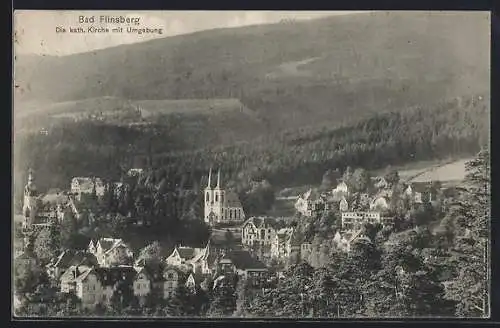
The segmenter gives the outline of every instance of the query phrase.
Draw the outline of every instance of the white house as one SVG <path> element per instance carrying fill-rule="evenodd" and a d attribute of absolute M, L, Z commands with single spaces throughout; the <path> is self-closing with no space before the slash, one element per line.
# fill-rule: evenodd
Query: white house
<path fill-rule="evenodd" d="M 307 192 L 297 198 L 295 205 L 295 209 L 304 216 L 309 217 L 313 216 L 317 211 L 324 210 L 327 202 L 325 197 L 322 196 L 317 189 L 309 189 Z"/>
<path fill-rule="evenodd" d="M 430 183 L 422 182 L 415 182 L 408 185 L 404 192 L 405 196 L 413 200 L 416 204 L 428 203 L 432 202 L 436 200 L 436 193 L 431 187 Z"/>
<path fill-rule="evenodd" d="M 242 243 L 245 246 L 251 246 L 255 245 L 264 246 L 271 246 L 274 240 L 276 234 L 276 230 L 278 225 L 277 221 L 273 218 L 267 217 L 251 217 L 243 224 L 241 229 Z"/>
<path fill-rule="evenodd" d="M 334 241 L 338 248 L 342 250 L 342 251 L 349 252 L 352 248 L 353 245 L 357 242 L 364 241 L 371 242 L 371 240 L 367 236 L 363 234 L 363 230 L 362 229 L 358 229 L 358 230 L 346 232 L 346 233 L 341 234 L 337 232 L 334 238 Z"/>
<path fill-rule="evenodd" d="M 122 239 L 106 238 L 101 238 L 95 242 L 91 240 L 88 247 L 89 252 L 95 255 L 101 267 L 106 267 L 122 265 L 126 265 L 131 263 L 133 258 L 133 253 L 129 246 L 124 243 Z"/>
<path fill-rule="evenodd" d="M 271 248 L 271 257 L 282 260 L 287 259 L 290 255 L 289 251 L 291 246 L 288 245 L 291 241 L 292 236 L 294 231 L 293 228 L 283 228 L 278 230 L 274 236 L 274 239 Z"/>
<path fill-rule="evenodd" d="M 363 225 L 368 223 L 371 224 L 381 223 L 381 217 L 379 212 L 344 212 L 340 215 L 342 215 L 342 231 L 351 231 L 360 229 Z"/>
<path fill-rule="evenodd" d="M 342 181 L 332 190 L 332 194 L 335 196 L 339 197 L 344 196 L 348 196 L 349 194 L 349 189 L 347 185 L 344 181 Z"/>
<path fill-rule="evenodd" d="M 211 246 L 210 240 L 205 248 L 182 247 L 184 246 L 175 247 L 172 253 L 167 257 L 166 262 L 167 264 L 181 269 L 187 272 L 193 272 L 197 274 L 212 274 L 217 256 L 215 250 Z"/>
<path fill-rule="evenodd" d="M 105 305 L 109 303 L 117 288 L 129 288 L 132 290 L 132 282 L 136 275 L 135 268 L 128 266 L 124 267 L 102 268 L 93 268 L 81 269 L 77 266 L 72 266 L 60 277 L 61 292 L 66 293 L 74 293 L 81 301 L 83 307 L 92 308 L 100 303 Z"/>
<path fill-rule="evenodd" d="M 80 201 L 82 194 L 91 194 L 95 190 L 96 196 L 101 198 L 104 194 L 105 190 L 105 186 L 103 182 L 100 178 L 88 177 L 74 177 L 71 181 L 71 191 L 76 197 Z"/>

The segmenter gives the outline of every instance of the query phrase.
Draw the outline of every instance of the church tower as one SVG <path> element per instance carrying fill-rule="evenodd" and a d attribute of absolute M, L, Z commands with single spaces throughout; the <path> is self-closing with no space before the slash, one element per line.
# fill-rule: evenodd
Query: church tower
<path fill-rule="evenodd" d="M 204 191 L 204 200 L 205 198 L 204 205 L 204 218 L 205 222 L 209 223 L 209 217 L 212 211 L 212 206 L 214 201 L 213 192 L 211 184 L 211 177 L 212 169 L 210 168 L 208 179 L 208 183 L 207 186 Z"/>
<path fill-rule="evenodd" d="M 30 168 L 28 176 L 28 182 L 25 187 L 24 190 L 23 213 L 24 220 L 23 221 L 23 226 L 24 228 L 28 227 L 35 222 L 35 218 L 37 213 L 36 200 L 37 202 L 37 190 L 34 181 L 33 171 Z"/>
<path fill-rule="evenodd" d="M 217 219 L 223 221 L 224 219 L 224 204 L 225 192 L 222 188 L 221 190 L 220 173 L 220 169 L 218 170 L 217 183 L 217 184 L 214 190 L 214 211 L 217 217 Z"/>

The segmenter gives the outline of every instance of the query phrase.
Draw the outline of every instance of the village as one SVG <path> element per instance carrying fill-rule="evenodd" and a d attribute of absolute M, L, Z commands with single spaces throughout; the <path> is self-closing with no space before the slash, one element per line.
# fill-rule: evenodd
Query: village
<path fill-rule="evenodd" d="M 216 177 L 210 168 L 207 185 L 203 191 L 204 222 L 214 231 L 224 232 L 233 236 L 231 243 L 219 244 L 215 238 L 210 238 L 205 247 L 199 248 L 182 245 L 176 245 L 168 257 L 145 259 L 132 249 L 125 240 L 109 235 L 90 241 L 86 250 L 67 249 L 40 268 L 40 262 L 33 253 L 33 240 L 38 232 L 52 227 L 65 219 L 69 212 L 78 218 L 81 210 L 77 205 L 82 198 L 92 194 L 99 198 L 105 194 L 105 184 L 98 177 L 76 177 L 71 180 L 69 191 L 59 192 L 55 195 L 38 195 L 34 175 L 31 170 L 25 187 L 22 220 L 23 241 L 16 251 L 15 264 L 17 269 L 43 270 L 57 289 L 57 293 L 76 296 L 82 308 L 92 309 L 109 303 L 116 293 L 133 295 L 140 305 L 146 303 L 149 297 L 169 299 L 180 285 L 192 292 L 214 290 L 235 278 L 239 281 L 249 281 L 254 288 L 263 290 L 282 278 L 288 265 L 308 261 L 313 245 L 312 238 L 300 233 L 297 228 L 297 224 L 284 217 L 260 216 L 247 217 L 237 194 L 224 188 L 219 170 Z M 369 178 L 365 192 L 353 192 L 348 184 L 341 179 L 333 189 L 321 192 L 314 188 L 294 198 L 295 216 L 304 221 L 326 213 L 336 213 L 341 220 L 332 241 L 338 251 L 349 252 L 354 243 L 371 238 L 366 233 L 366 225 L 392 226 L 394 219 L 393 185 L 398 181 L 389 181 L 384 177 Z M 439 191 L 435 183 L 413 183 L 405 185 L 401 196 L 408 206 L 431 206 L 436 203 Z M 129 169 L 128 176 L 137 177 L 143 173 L 141 169 Z M 118 190 L 122 183 L 115 183 Z"/>

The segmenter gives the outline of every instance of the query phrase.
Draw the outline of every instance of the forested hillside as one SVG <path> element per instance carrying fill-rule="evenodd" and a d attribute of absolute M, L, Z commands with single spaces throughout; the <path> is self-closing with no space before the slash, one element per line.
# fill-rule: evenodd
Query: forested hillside
<path fill-rule="evenodd" d="M 150 165 L 167 169 L 168 178 L 174 181 L 183 180 L 186 188 L 199 188 L 201 180 L 210 167 L 221 167 L 224 181 L 237 182 L 266 179 L 274 186 L 286 186 L 305 183 L 320 183 L 323 175 L 328 169 L 337 168 L 342 169 L 349 165 L 374 169 L 411 161 L 467 156 L 476 153 L 482 145 L 489 143 L 489 96 L 477 96 L 451 100 L 427 107 L 417 107 L 397 112 L 382 113 L 356 123 L 327 128 L 292 131 L 264 137 L 250 142 L 243 142 L 224 147 L 216 145 L 199 148 L 183 148 L 178 145 L 184 145 L 183 133 L 171 125 L 172 129 L 163 129 L 159 126 L 144 128 L 121 127 L 100 122 L 85 121 L 55 125 L 48 135 L 32 134 L 22 134 L 17 137 L 15 145 L 15 181 L 24 181 L 28 167 L 33 167 L 37 172 L 37 183 L 42 190 L 50 187 L 67 188 L 71 177 L 81 175 L 93 175 L 118 180 L 125 170 L 133 166 L 146 167 Z M 23 183 L 16 183 L 16 191 L 19 198 Z"/>
<path fill-rule="evenodd" d="M 68 56 L 16 57 L 15 73 L 16 89 L 16 111 L 24 111 L 28 102 L 40 106 L 39 111 L 44 112 L 41 104 L 104 97 L 113 97 L 136 101 L 184 99 L 237 99 L 257 116 L 270 131 L 321 124 L 329 125 L 387 110 L 394 110 L 419 105 L 431 105 L 442 100 L 489 90 L 489 36 L 483 32 L 489 30 L 488 18 L 479 12 L 462 15 L 450 13 L 414 13 L 394 12 L 331 17 L 310 21 L 213 30 Z"/>

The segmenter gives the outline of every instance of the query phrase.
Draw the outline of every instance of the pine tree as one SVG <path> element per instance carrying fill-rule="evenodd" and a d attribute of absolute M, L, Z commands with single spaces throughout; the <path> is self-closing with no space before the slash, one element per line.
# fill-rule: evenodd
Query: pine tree
<path fill-rule="evenodd" d="M 208 315 L 212 317 L 224 317 L 231 316 L 235 312 L 236 308 L 236 300 L 237 296 L 234 288 L 230 283 L 225 283 L 218 287 L 213 290 Z"/>
<path fill-rule="evenodd" d="M 490 282 L 489 269 L 489 255 L 490 209 L 491 205 L 490 200 L 490 158 L 489 151 L 483 149 L 475 159 L 467 163 L 467 173 L 465 187 L 459 200 L 453 208 L 459 235 L 455 239 L 455 246 L 452 251 L 452 260 L 457 268 L 457 275 L 452 280 L 448 290 L 449 298 L 458 302 L 456 310 L 456 315 L 467 317 L 484 317 L 489 316 L 489 286 Z"/>

